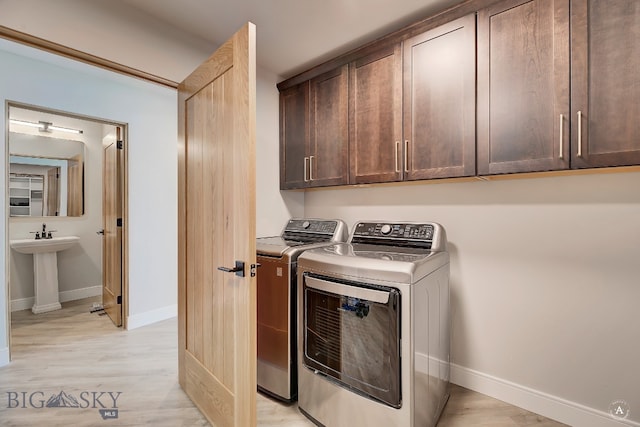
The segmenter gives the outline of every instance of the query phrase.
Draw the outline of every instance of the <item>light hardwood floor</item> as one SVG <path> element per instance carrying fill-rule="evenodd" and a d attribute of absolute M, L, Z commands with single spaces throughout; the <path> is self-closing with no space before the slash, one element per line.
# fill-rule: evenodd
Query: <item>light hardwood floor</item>
<path fill-rule="evenodd" d="M 182 391 L 177 383 L 177 322 L 173 319 L 130 331 L 115 328 L 107 317 L 88 312 L 96 298 L 64 303 L 62 310 L 33 316 L 30 310 L 12 313 L 12 363 L 0 369 L 0 425 L 5 426 L 185 426 L 209 426 L 207 422 Z M 452 384 L 452 394 L 438 427 L 478 426 L 505 427 L 558 427 L 564 425 Z M 313 426 L 297 409 L 296 405 L 283 405 L 258 393 L 257 412 L 259 426 L 305 427 Z M 33 408 L 44 405 L 53 394 L 58 395 L 63 391 L 76 399 L 80 407 Z M 116 398 L 118 418 L 104 420 L 99 412 L 101 403 L 107 411 L 115 406 L 109 392 Z"/>

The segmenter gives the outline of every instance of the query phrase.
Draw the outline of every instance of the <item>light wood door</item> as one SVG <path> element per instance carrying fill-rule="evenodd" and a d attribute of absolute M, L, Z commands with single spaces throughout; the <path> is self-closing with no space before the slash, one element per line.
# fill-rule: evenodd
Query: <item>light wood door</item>
<path fill-rule="evenodd" d="M 349 183 L 353 184 L 395 181 L 402 179 L 401 155 L 402 125 L 402 53 L 400 43 L 367 55 L 350 64 L 349 94 L 349 142 L 350 176 Z"/>
<path fill-rule="evenodd" d="M 404 118 L 405 180 L 471 176 L 475 174 L 475 127 L 476 64 L 475 60 L 476 44 L 476 20 L 474 13 L 404 41 L 404 106 L 403 110 Z"/>
<path fill-rule="evenodd" d="M 256 263 L 255 226 L 255 25 L 248 23 L 179 85 L 179 240 L 178 312 L 179 332 L 179 381 L 182 388 L 213 425 L 220 426 L 250 427 L 256 425 L 256 279 L 250 275 L 251 265 Z M 244 277 L 221 271 L 219 267 L 234 268 L 236 261 L 245 262 Z"/>
<path fill-rule="evenodd" d="M 103 216 L 103 237 L 102 241 L 103 257 L 103 283 L 102 302 L 105 311 L 116 326 L 122 326 L 122 227 L 118 225 L 118 219 L 122 217 L 121 191 L 122 191 L 120 176 L 121 154 L 122 150 L 117 148 L 121 129 L 117 128 L 116 138 L 105 138 L 108 142 L 103 145 L 103 190 L 102 194 Z"/>
<path fill-rule="evenodd" d="M 569 0 L 508 0 L 491 6 L 478 12 L 478 105 L 477 166 L 479 175 L 521 172 L 530 172 L 565 169 L 569 168 Z"/>
<path fill-rule="evenodd" d="M 572 0 L 571 5 L 571 47 L 572 51 L 571 78 L 572 168 L 583 168 L 640 164 L 640 80 L 638 76 L 640 67 L 640 2 L 627 0 Z"/>

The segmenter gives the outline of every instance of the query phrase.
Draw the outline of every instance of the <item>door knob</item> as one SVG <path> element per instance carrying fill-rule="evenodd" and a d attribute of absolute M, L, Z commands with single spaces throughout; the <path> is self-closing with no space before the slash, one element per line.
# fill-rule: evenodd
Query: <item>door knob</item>
<path fill-rule="evenodd" d="M 97 230 L 96 234 L 104 235 L 105 233 L 104 229 L 102 229 L 98 231 Z"/>
<path fill-rule="evenodd" d="M 245 263 L 242 261 L 235 261 L 235 267 L 231 268 L 225 267 L 218 267 L 218 270 L 226 272 L 232 272 L 236 274 L 234 275 L 241 277 L 245 277 L 245 271 L 244 273 Z"/>

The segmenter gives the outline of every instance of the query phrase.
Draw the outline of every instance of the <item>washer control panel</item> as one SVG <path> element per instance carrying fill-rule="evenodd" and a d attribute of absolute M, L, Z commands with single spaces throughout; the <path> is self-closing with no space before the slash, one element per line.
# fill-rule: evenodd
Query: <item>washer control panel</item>
<path fill-rule="evenodd" d="M 338 225 L 336 221 L 325 220 L 301 219 L 291 219 L 286 226 L 285 232 L 302 232 L 315 233 L 328 234 L 332 235 L 336 229 L 337 225 Z"/>
<path fill-rule="evenodd" d="M 360 222 L 355 227 L 352 238 L 379 238 L 405 240 L 415 240 L 432 241 L 435 228 L 433 224 L 423 223 L 380 223 Z"/>

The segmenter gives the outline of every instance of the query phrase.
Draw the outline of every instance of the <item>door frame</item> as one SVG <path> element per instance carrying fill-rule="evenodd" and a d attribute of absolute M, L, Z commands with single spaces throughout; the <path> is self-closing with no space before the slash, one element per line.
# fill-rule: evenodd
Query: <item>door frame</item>
<path fill-rule="evenodd" d="M 11 333 L 11 288 L 9 284 L 10 276 L 10 251 L 9 240 L 10 220 L 8 199 L 9 195 L 8 185 L 9 179 L 9 133 L 10 107 L 34 110 L 48 113 L 120 128 L 123 142 L 122 162 L 120 174 L 122 192 L 121 196 L 123 225 L 122 230 L 121 255 L 122 303 L 122 329 L 127 330 L 128 310 L 128 293 L 129 289 L 128 276 L 128 269 L 129 261 L 128 250 L 129 246 L 128 217 L 128 146 L 129 142 L 128 133 L 128 124 L 106 119 L 68 112 L 50 108 L 5 99 L 5 133 L 3 141 L 5 154 L 5 176 L 6 184 L 2 190 L 6 201 L 6 208 L 4 214 L 5 228 L 7 235 L 4 240 L 6 258 L 5 273 L 5 281 L 7 285 L 6 298 L 7 322 L 7 333 L 9 353 L 9 360 L 11 360 L 11 346 L 12 342 Z M 102 162 L 98 166 L 102 169 Z M 100 192 L 103 188 L 101 183 Z"/>

